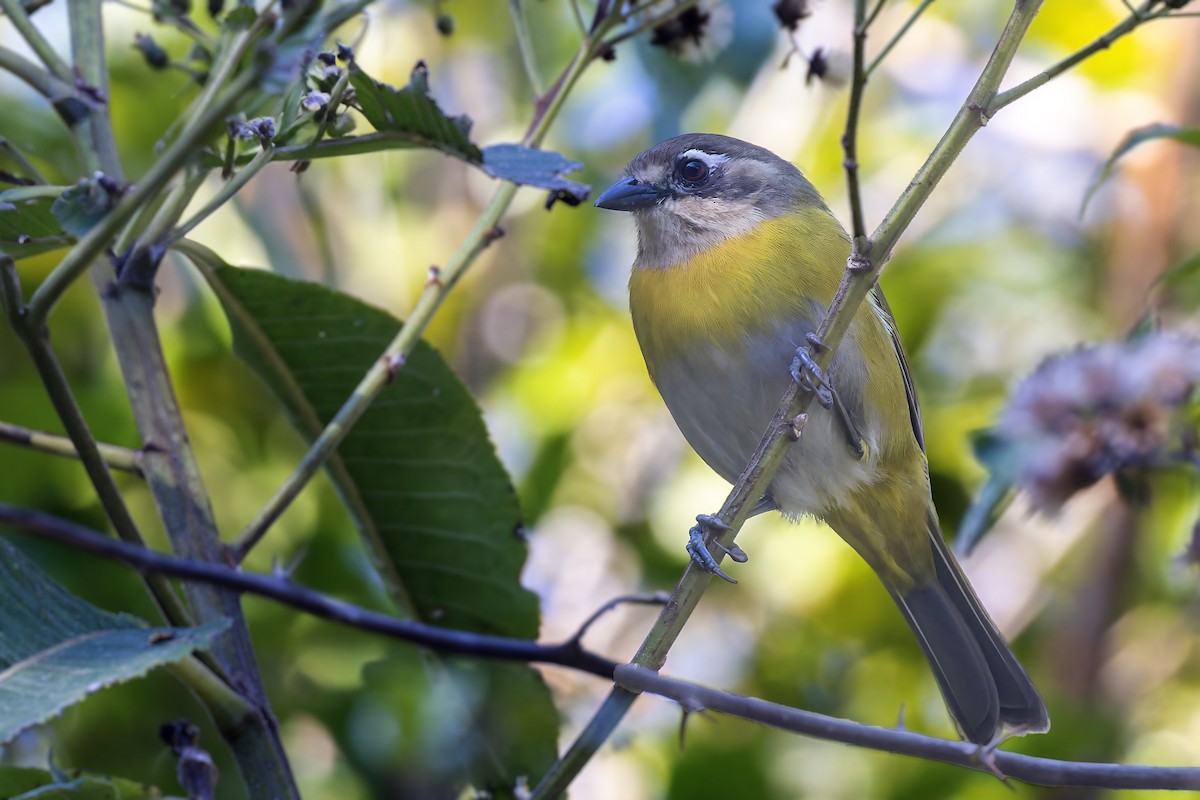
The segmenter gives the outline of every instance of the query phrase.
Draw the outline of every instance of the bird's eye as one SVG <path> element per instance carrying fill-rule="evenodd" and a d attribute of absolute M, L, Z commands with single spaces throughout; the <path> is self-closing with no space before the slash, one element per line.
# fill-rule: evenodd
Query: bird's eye
<path fill-rule="evenodd" d="M 693 159 L 684 163 L 680 169 L 680 175 L 684 181 L 695 184 L 701 182 L 708 177 L 709 171 L 709 166 L 702 161 Z"/>

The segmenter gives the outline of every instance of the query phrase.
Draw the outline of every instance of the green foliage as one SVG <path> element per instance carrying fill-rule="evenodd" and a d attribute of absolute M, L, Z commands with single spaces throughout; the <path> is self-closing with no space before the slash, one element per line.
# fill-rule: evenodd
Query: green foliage
<path fill-rule="evenodd" d="M 66 189 L 51 205 L 51 213 L 65 231 L 76 237 L 82 237 L 110 211 L 119 199 L 120 192 L 110 179 L 105 179 L 98 176 L 82 180 L 75 185 Z"/>
<path fill-rule="evenodd" d="M 349 65 L 350 83 L 355 89 L 357 103 L 367 121 L 378 131 L 403 133 L 412 147 L 433 147 L 453 156 L 475 163 L 482 163 L 482 152 L 469 139 L 471 120 L 464 115 L 450 117 L 443 113 L 429 94 L 428 69 L 424 63 L 418 63 L 411 72 L 408 84 L 401 90 L 377 81 L 365 73 L 355 62 Z"/>
<path fill-rule="evenodd" d="M 158 71 L 114 32 L 151 31 L 151 17 L 124 4 L 105 4 L 111 116 L 124 172 L 136 187 L 199 109 L 251 69 L 256 82 L 208 127 L 160 190 L 122 231 L 122 240 L 157 246 L 206 199 L 235 185 L 251 160 L 294 162 L 297 177 L 273 163 L 187 236 L 210 246 L 211 291 L 167 257 L 156 287 L 158 331 L 219 526 L 228 541 L 278 487 L 408 314 L 435 264 L 446 264 L 497 178 L 584 200 L 586 183 L 608 184 L 631 155 L 663 136 L 705 128 L 753 139 L 797 163 L 844 220 L 843 96 L 830 86 L 804 89 L 805 53 L 832 52 L 827 23 L 800 22 L 791 60 L 768 4 L 730 4 L 732 20 L 708 8 L 698 39 L 728 35 L 725 51 L 684 61 L 633 36 L 572 86 L 545 151 L 511 144 L 542 113 L 556 73 L 574 57 L 597 4 L 575 3 L 393 4 L 363 27 L 359 2 L 274 4 L 271 14 L 228 0 L 223 4 L 155 3 Z M 465 630 L 562 638 L 605 599 L 624 591 L 671 588 L 684 564 L 683 535 L 697 511 L 712 511 L 726 488 L 682 445 L 644 372 L 622 298 L 634 242 L 628 226 L 587 208 L 542 210 L 544 192 L 527 192 L 496 221 L 506 232 L 445 298 L 425 338 L 350 437 L 250 556 L 246 570 L 285 564 L 293 580 L 346 600 Z M 1145 220 L 1116 212 L 1085 224 L 1074 213 L 1094 170 L 1103 182 L 1129 150 L 1154 137 L 1194 144 L 1189 128 L 1140 130 L 1111 152 L 1139 109 L 1170 110 L 1166 87 L 1189 81 L 1168 58 L 1173 22 L 1124 38 L 1073 73 L 1087 113 L 1049 99 L 1054 114 L 1014 104 L 968 146 L 882 276 L 919 384 L 938 509 L 948 521 L 946 497 L 976 496 L 961 538 L 987 530 L 1011 494 L 1003 447 L 967 436 L 991 425 L 1013 381 L 1052 351 L 1127 331 L 1123 302 L 1143 308 L 1139 289 L 1164 267 L 1145 247 L 1122 259 L 1117 245 Z M 1153 475 L 1134 576 L 1095 566 L 1112 507 L 1101 493 L 1051 524 L 1003 514 L 998 533 L 966 567 L 1052 706 L 1054 733 L 1004 744 L 1052 757 L 1193 764 L 1200 667 L 1177 606 L 1195 580 L 1177 561 L 1180 531 L 1196 516 L 1194 475 Z M 446 796 L 468 784 L 503 795 L 545 771 L 561 724 L 540 673 L 526 666 L 448 659 L 247 597 L 243 603 L 280 733 L 305 797 Z M 739 587 L 714 587 L 667 664 L 671 673 L 840 716 L 953 736 L 919 650 L 874 576 L 831 531 L 763 516 L 747 529 Z M 988 777 L 693 714 L 681 748 L 678 711 L 640 700 L 632 734 L 585 775 L 602 797 L 1010 797 L 1011 790 Z M 962 83 L 923 78 L 976 72 L 1004 9 L 932 5 L 876 73 L 866 90 L 860 158 L 868 220 L 894 197 L 937 140 Z M 45 254 L 72 244 L 112 207 L 72 129 L 23 86 L 0 82 L 0 175 L 71 186 L 0 186 L 0 250 L 20 260 L 15 276 L 29 297 L 59 262 Z M 52 745 L 56 761 L 169 786 L 174 765 L 152 730 L 183 715 L 200 725 L 222 772 L 221 796 L 240 797 L 236 763 L 199 703 L 164 670 L 93 695 L 16 740 L 4 758 L 42 765 Z M 115 366 L 94 291 L 80 278 L 59 303 L 46 329 L 96 438 L 135 449 L 145 446 Z M 0 444 L 0 498 L 105 527 L 105 517 L 78 463 Z M 25 549 L 64 583 L 104 608 L 153 610 L 129 570 L 34 544 Z M 61 433 L 41 380 L 10 330 L 0 325 L 0 419 Z M 1033 59 L 1067 57 L 1124 15 L 1121 4 L 1046 4 L 1027 43 Z M 1152 219 L 1178 264 L 1154 289 L 1164 306 L 1194 316 L 1197 264 L 1183 204 L 1177 220 Z M 588 645 L 618 659 L 632 653 L 653 612 L 619 610 L 588 631 Z M 592 709 L 599 682 L 554 669 L 556 697 L 572 722 Z M 154 547 L 162 547 L 155 502 L 140 479 L 119 475 L 120 490 Z M 0 771 L 1 798 L 85 776 Z M 882 3 L 869 42 L 877 49 L 918 5 Z M 229 142 L 225 117 L 274 122 L 276 136 Z M 252 261 L 338 287 L 339 292 L 223 265 Z M 1103 617 L 1100 652 L 1075 646 L 1081 621 Z M 120 797 L 154 796 L 154 790 L 122 785 Z M 90 262 L 101 277 L 112 260 L 101 250 Z M 831 4 L 807 4 L 814 16 L 842 14 Z M 150 630 L 128 626 L 108 632 L 137 639 Z M 149 327 L 137 329 L 136 346 L 155 346 Z M 513 29 L 529 28 L 525 57 Z M 521 487 L 525 521 L 510 490 Z"/>
<path fill-rule="evenodd" d="M 160 789 L 120 778 L 89 773 L 80 770 L 58 771 L 16 767 L 0 767 L 0 796 L 8 800 L 158 800 L 164 796 Z"/>
<path fill-rule="evenodd" d="M 15 190 L 0 193 L 0 251 L 17 259 L 54 251 L 71 244 L 71 237 L 65 234 L 50 208 L 53 204 L 48 200 L 6 200 L 4 195 Z"/>
<path fill-rule="evenodd" d="M 219 622 L 192 629 L 148 628 L 132 617 L 104 612 L 68 592 L 13 546 L 0 540 L 0 617 L 5 623 L 0 642 L 0 744 L 9 741 L 24 729 L 59 714 L 64 708 L 107 686 L 139 677 L 151 669 L 184 658 L 195 650 L 205 648 L 227 625 Z"/>
<path fill-rule="evenodd" d="M 527 551 L 514 490 L 490 443 L 480 412 L 469 392 L 432 348 L 420 342 L 390 385 L 353 428 L 328 466 L 335 485 L 351 512 L 397 605 L 407 617 L 447 627 L 532 639 L 538 632 L 537 598 L 517 580 Z M 382 311 L 320 285 L 287 279 L 264 271 L 232 268 L 208 254 L 196 259 L 227 314 L 234 336 L 234 349 L 274 391 L 302 436 L 315 436 L 353 392 L 356 383 L 400 328 L 400 323 Z M 468 763 L 478 785 L 512 788 L 516 775 L 537 773 L 549 766 L 555 751 L 557 716 L 542 678 L 526 665 L 485 664 L 473 669 L 471 680 L 458 681 L 473 746 L 461 748 L 452 763 L 460 771 Z"/>

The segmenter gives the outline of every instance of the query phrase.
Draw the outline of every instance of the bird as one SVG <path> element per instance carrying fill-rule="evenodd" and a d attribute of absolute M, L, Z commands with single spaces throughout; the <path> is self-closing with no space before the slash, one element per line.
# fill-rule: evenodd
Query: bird
<path fill-rule="evenodd" d="M 650 376 L 686 441 L 713 470 L 732 484 L 743 471 L 792 380 L 816 392 L 821 407 L 813 409 L 753 513 L 777 510 L 787 518 L 818 517 L 841 536 L 874 570 L 916 636 L 960 735 L 970 742 L 992 747 L 1009 736 L 1047 731 L 1051 722 L 1042 698 L 979 599 L 942 536 L 931 494 L 920 412 L 908 363 L 885 297 L 877 285 L 855 315 L 824 375 L 813 360 L 818 326 L 840 283 L 852 247 L 847 233 L 816 190 L 795 165 L 760 146 L 718 134 L 694 133 L 669 138 L 635 156 L 620 179 L 598 197 L 596 207 L 631 213 L 637 229 L 637 249 L 629 283 L 629 306 L 634 330 Z M 688 549 L 701 567 L 720 571 L 702 540 L 700 526 L 720 523 L 701 514 Z M 744 553 L 735 546 L 726 552 L 743 561 Z"/>

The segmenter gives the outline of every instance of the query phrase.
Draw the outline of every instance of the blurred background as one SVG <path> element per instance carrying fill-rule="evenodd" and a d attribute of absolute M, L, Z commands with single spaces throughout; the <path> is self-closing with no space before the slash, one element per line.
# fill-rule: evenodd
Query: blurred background
<path fill-rule="evenodd" d="M 1149 305 L 1156 276 L 1200 249 L 1196 150 L 1153 142 L 1134 151 L 1082 211 L 1083 194 L 1123 135 L 1140 124 L 1200 122 L 1200 19 L 1152 23 L 1000 113 L 971 142 L 903 239 L 882 279 L 910 356 L 924 413 L 934 499 L 950 535 L 986 473 L 973 458 L 968 434 L 992 423 L 1013 383 L 1049 354 L 1082 342 L 1121 337 Z M 544 209 L 542 192 L 523 189 L 503 224 L 508 234 L 486 252 L 440 312 L 427 337 L 475 393 L 518 490 L 531 535 L 524 582 L 542 597 L 544 640 L 564 639 L 597 607 L 619 593 L 671 589 L 684 567 L 686 531 L 697 513 L 718 509 L 727 488 L 686 446 L 646 376 L 628 319 L 625 286 L 636 243 L 631 219 L 585 206 Z M 1185 542 L 1145 529 L 1102 482 L 1049 520 L 1016 503 L 964 567 L 1045 696 L 1055 724 L 1051 734 L 1011 743 L 1013 749 L 1057 758 L 1169 765 L 1200 764 L 1200 679 L 1194 573 L 1177 561 Z M 666 664 L 669 674 L 861 722 L 953 736 L 940 696 L 909 630 L 868 568 L 823 524 L 755 518 L 738 539 L 750 555 L 734 587 L 715 582 Z M 635 153 L 671 134 L 705 130 L 747 138 L 795 161 L 844 221 L 848 216 L 839 143 L 847 97 L 832 81 L 805 80 L 816 48 L 837 59 L 850 48 L 851 2 L 820 1 L 792 38 L 780 30 L 767 0 L 702 5 L 710 24 L 702 45 L 672 53 L 641 36 L 585 72 L 544 145 L 584 164 L 575 177 L 603 190 Z M 303 176 L 270 166 L 227 208 L 193 233 L 229 261 L 334 285 L 403 318 L 434 265 L 450 255 L 495 187 L 482 173 L 434 153 L 416 151 L 317 161 Z M 573 787 L 573 798 L 1006 798 L 1013 790 L 979 773 L 789 735 L 718 716 L 691 717 L 681 745 L 679 709 L 646 697 Z M 433 699 L 404 697 L 402 674 L 419 660 L 406 648 L 247 598 L 246 611 L 301 789 L 308 797 L 365 798 L 377 794 L 380 776 L 447 746 L 422 727 Z M 223 532 L 232 536 L 286 476 L 304 448 L 268 391 L 232 356 L 221 310 L 181 260 L 161 272 L 158 314 L 174 378 Z M 432 93 L 448 112 L 469 114 L 479 144 L 518 141 L 530 119 L 533 94 L 517 51 L 508 3 L 382 2 L 345 27 L 347 40 L 368 25 L 356 56 L 376 78 L 401 86 L 418 59 L 428 63 Z M 1006 18 L 1009 4 L 933 4 L 870 81 L 859 140 L 868 229 L 880 220 L 959 108 Z M 43 764 L 51 742 L 56 762 L 173 786 L 174 762 L 155 737 L 159 719 L 203 714 L 166 673 L 99 693 L 6 750 L 7 762 Z M 135 33 L 150 33 L 180 61 L 190 45 L 131 3 L 106 3 L 114 121 L 125 170 L 135 178 L 153 162 L 156 142 L 196 90 L 183 71 L 152 72 L 132 45 Z M 350 522 L 323 477 L 301 496 L 250 560 L 253 570 L 301 558 L 296 580 L 353 601 L 377 605 L 380 595 Z M 95 296 L 80 281 L 51 318 L 55 344 L 96 434 L 114 444 L 139 445 Z M 0 444 L 0 498 L 105 527 L 80 465 Z M 1094 39 L 1127 14 L 1118 0 L 1046 3 L 1005 84 L 1028 78 Z M 52 111 L 20 83 L 0 75 L 0 131 L 55 181 L 76 173 L 69 141 Z M 137 581 L 124 569 L 22 538 L 17 543 L 76 591 L 103 607 L 154 616 Z M 61 431 L 25 352 L 6 327 L 0 331 L 0 420 Z M 580 33 L 568 0 L 526 0 L 523 5 L 543 88 L 575 53 Z M 564 746 L 589 718 L 609 686 L 587 676 L 545 669 L 564 719 Z M 609 614 L 588 634 L 588 645 L 617 659 L 630 658 L 655 613 L 636 607 Z M 877 49 L 917 4 L 889 1 L 871 33 Z M 65 2 L 38 11 L 37 24 L 65 51 Z M 223 769 L 222 796 L 239 797 L 234 768 L 211 730 L 202 739 Z M 155 519 L 150 494 L 132 478 L 122 484 L 139 520 Z M 54 253 L 19 263 L 25 284 L 36 285 L 57 261 Z M 1185 301 L 1157 298 L 1176 324 L 1196 327 Z M 5 19 L 0 19 L 0 44 L 27 52 Z M 438 16 L 453 19 L 452 35 L 438 33 Z M 1052 792 L 1019 786 L 1028 798 Z"/>

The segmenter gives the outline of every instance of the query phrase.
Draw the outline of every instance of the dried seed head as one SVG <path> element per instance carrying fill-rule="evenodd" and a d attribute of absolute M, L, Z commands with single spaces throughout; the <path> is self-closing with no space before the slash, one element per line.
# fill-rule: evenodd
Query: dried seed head
<path fill-rule="evenodd" d="M 1158 332 L 1140 340 L 1083 347 L 1047 359 L 1013 392 L 996 432 L 1014 447 L 1019 458 L 1018 481 L 1036 505 L 1046 511 L 1059 508 L 1070 496 L 1110 473 L 1167 464 L 1183 449 L 1188 422 L 1184 411 L 1200 388 L 1200 339 Z"/>
<path fill-rule="evenodd" d="M 733 35 L 733 13 L 727 6 L 718 2 L 701 2 L 655 27 L 650 40 L 652 46 L 662 47 L 674 55 L 689 61 L 709 61 L 730 43 Z"/>

